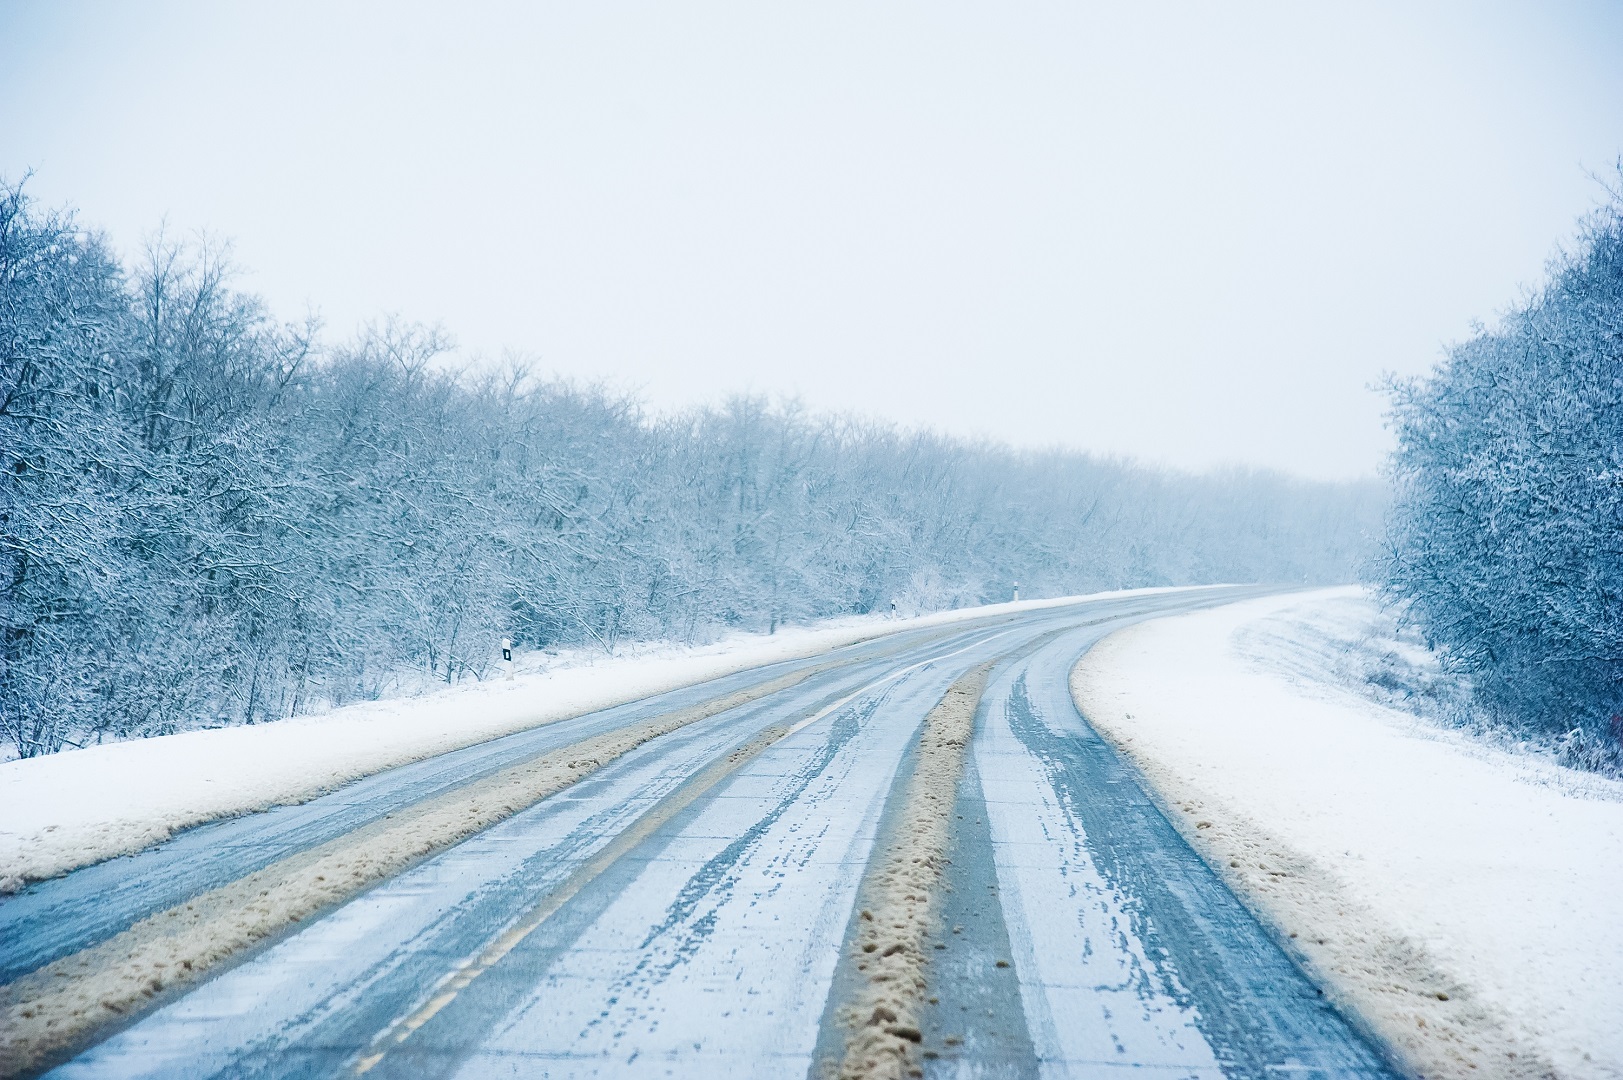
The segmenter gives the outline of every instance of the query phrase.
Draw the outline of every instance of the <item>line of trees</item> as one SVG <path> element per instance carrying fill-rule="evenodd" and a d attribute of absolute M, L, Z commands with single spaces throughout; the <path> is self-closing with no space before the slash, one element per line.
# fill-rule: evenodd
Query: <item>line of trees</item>
<path fill-rule="evenodd" d="M 522 362 L 452 368 L 446 339 L 434 330 L 388 323 L 336 348 L 321 345 L 314 326 L 277 323 L 254 297 L 235 291 L 220 252 L 156 241 L 136 267 L 125 267 L 68 213 L 40 210 L 15 186 L 0 190 L 0 735 L 23 757 L 92 742 L 215 724 L 252 723 L 392 692 L 426 676 L 447 682 L 483 675 L 504 635 L 527 647 L 615 646 L 630 639 L 704 640 L 720 631 L 874 611 L 915 612 L 1008 598 L 1015 580 L 1026 597 L 1180 582 L 1350 580 L 1377 528 L 1383 496 L 1377 486 L 1316 484 L 1244 470 L 1198 477 L 1071 453 L 1028 453 L 742 399 L 669 417 L 648 417 L 633 398 L 539 376 Z"/>
<path fill-rule="evenodd" d="M 1488 714 L 1522 734 L 1557 747 L 1573 764 L 1609 770 L 1623 768 L 1623 268 L 1623 192 L 1582 223 L 1575 245 L 1552 262 L 1542 288 L 1490 329 L 1451 349 L 1429 377 L 1394 383 L 1392 416 L 1399 443 L 1391 465 L 1396 490 L 1377 578 L 1452 667 L 1468 673 Z"/>

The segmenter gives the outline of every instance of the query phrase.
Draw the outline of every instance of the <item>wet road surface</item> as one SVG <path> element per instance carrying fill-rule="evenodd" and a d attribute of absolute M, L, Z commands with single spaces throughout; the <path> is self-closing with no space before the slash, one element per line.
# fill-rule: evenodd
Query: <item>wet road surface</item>
<path fill-rule="evenodd" d="M 105 1038 L 50 1074 L 59 1077 L 616 1077 L 815 1076 L 830 1071 L 841 1037 L 830 1008 L 845 986 L 856 899 L 926 715 L 965 671 L 992 661 L 956 803 L 918 1060 L 925 1076 L 1225 1076 L 1388 1077 L 1383 1060 L 1332 1008 L 1155 808 L 1132 770 L 1077 714 L 1066 683 L 1073 663 L 1097 639 L 1135 620 L 1236 596 L 1194 591 L 1096 601 L 887 638 L 799 663 L 815 670 L 800 682 L 638 746 L 582 781 L 341 905 Z M 21 971 L 99 940 L 147 914 L 476 775 L 785 671 L 781 665 L 531 731 L 362 781 L 323 800 L 194 830 L 157 849 L 46 883 L 0 905 L 0 963 Z"/>

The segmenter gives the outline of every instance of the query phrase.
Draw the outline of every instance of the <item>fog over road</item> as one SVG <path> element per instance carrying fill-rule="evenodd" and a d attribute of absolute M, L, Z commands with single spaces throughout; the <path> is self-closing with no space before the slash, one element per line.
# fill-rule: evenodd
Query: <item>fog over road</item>
<path fill-rule="evenodd" d="M 1390 1076 L 1380 1056 L 1347 1025 L 1163 818 L 1124 761 L 1085 725 L 1066 684 L 1074 661 L 1103 634 L 1150 615 L 1238 598 L 1242 590 L 1191 590 L 1101 600 L 904 633 L 543 727 L 370 778 L 316 801 L 193 830 L 154 850 L 42 883 L 0 905 L 0 967 L 8 979 L 92 945 L 153 913 L 498 771 L 717 698 L 748 698 L 627 749 L 580 781 L 300 926 L 55 1068 L 54 1077 L 715 1077 L 860 1075 L 875 1063 L 929 1076 L 1103 1076 L 1137 1065 L 1160 1077 Z M 974 737 L 933 746 L 924 739 L 951 722 L 947 699 L 967 701 Z M 884 867 L 940 864 L 933 886 L 903 889 Z M 946 820 L 937 851 L 917 824 L 921 812 Z M 924 921 L 913 939 L 896 903 Z M 872 949 L 874 933 L 899 933 L 895 944 Z M 927 801 L 945 777 L 948 803 Z"/>

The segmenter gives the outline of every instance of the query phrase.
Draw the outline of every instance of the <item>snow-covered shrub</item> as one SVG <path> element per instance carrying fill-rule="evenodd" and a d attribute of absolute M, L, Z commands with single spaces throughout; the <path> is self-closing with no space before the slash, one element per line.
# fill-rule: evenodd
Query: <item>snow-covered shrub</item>
<path fill-rule="evenodd" d="M 1575 764 L 1623 761 L 1614 718 L 1623 712 L 1623 198 L 1622 194 L 1585 221 L 1575 246 L 1552 262 L 1545 285 L 1497 326 L 1451 349 L 1430 377 L 1395 384 L 1393 414 L 1399 442 L 1392 462 L 1395 496 L 1380 573 L 1387 592 L 1454 666 L 1469 672 L 1478 693 L 1501 714 L 1543 736 L 1561 736 Z"/>

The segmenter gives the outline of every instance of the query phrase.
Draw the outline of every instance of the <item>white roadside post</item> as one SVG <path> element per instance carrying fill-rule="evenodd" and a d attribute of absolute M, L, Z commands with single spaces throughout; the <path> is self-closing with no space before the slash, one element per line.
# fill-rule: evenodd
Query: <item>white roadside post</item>
<path fill-rule="evenodd" d="M 1018 602 L 1020 597 L 1019 594 L 1019 585 L 1016 580 L 1013 584 L 1013 591 L 1012 602 Z"/>
<path fill-rule="evenodd" d="M 514 666 L 511 639 L 504 637 L 501 642 L 502 656 L 505 667 L 505 678 L 510 681 L 514 679 Z"/>

